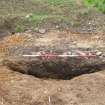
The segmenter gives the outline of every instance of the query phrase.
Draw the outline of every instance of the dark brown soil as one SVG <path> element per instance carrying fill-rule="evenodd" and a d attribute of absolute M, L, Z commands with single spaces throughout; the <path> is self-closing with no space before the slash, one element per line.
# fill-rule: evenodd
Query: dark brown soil
<path fill-rule="evenodd" d="M 17 58 L 13 60 L 13 59 L 4 60 L 3 63 L 3 64 L 11 69 L 11 70 L 16 71 L 21 73 L 35 76 L 39 78 L 45 78 L 62 79 L 70 79 L 76 76 L 82 75 L 83 74 L 87 74 L 103 70 L 105 67 L 105 62 L 98 58 L 94 58 L 90 59 L 80 58 L 76 57 L 70 58 L 69 57 L 65 59 L 66 58 L 58 58 L 60 57 L 53 59 L 44 59 L 44 60 L 40 58 L 35 58 L 36 60 L 27 59 L 29 60 L 22 59 L 24 60 Z"/>

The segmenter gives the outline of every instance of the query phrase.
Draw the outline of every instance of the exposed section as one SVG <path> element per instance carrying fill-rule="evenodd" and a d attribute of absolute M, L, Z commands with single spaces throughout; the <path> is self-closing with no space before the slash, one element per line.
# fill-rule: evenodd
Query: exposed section
<path fill-rule="evenodd" d="M 63 79 L 70 79 L 76 76 L 78 76 L 82 74 L 91 73 L 96 72 L 102 70 L 105 66 L 105 62 L 104 62 L 97 58 L 98 59 L 94 59 L 92 58 L 88 59 L 77 57 L 68 58 L 70 57 L 66 58 L 67 59 L 63 58 L 47 59 L 34 58 L 36 59 L 20 59 L 16 60 L 18 59 L 5 60 L 3 61 L 4 65 L 5 65 L 11 69 L 11 70 L 19 72 L 26 74 L 32 75 L 40 78 L 46 78 Z"/>

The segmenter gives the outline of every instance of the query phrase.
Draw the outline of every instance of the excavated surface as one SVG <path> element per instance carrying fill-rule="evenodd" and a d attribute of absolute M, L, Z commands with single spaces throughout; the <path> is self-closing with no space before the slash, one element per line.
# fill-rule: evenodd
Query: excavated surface
<path fill-rule="evenodd" d="M 1 63 L 0 68 L 0 105 L 104 105 L 105 103 L 105 73 L 104 68 L 101 68 L 102 71 L 97 72 L 90 74 L 86 74 L 73 78 L 69 80 L 48 79 L 42 78 L 44 79 L 40 79 L 30 75 L 28 75 L 13 71 L 12 69 L 7 67 Z M 105 53 L 104 46 L 104 34 L 78 34 L 74 33 L 66 32 L 51 31 L 44 34 L 40 34 L 36 33 L 33 34 L 29 33 L 20 33 L 7 37 L 5 37 L 3 41 L 0 42 L 0 62 L 7 60 L 12 61 L 13 64 L 15 64 L 14 60 L 16 63 L 22 59 L 31 59 L 29 58 L 23 58 L 22 54 L 35 54 L 35 52 L 43 51 L 52 52 L 56 51 L 60 53 L 60 52 L 64 52 L 68 51 L 72 53 L 70 54 L 75 54 L 76 51 L 87 51 L 93 52 L 91 51 L 97 52 L 100 56 L 100 59 L 98 60 L 98 64 L 103 62 L 104 60 L 103 58 Z M 84 61 L 88 61 L 87 57 Z M 99 68 L 97 69 L 96 67 L 95 71 L 99 70 Z M 102 55 L 100 55 L 101 51 Z M 23 63 L 22 61 L 20 64 Z"/>

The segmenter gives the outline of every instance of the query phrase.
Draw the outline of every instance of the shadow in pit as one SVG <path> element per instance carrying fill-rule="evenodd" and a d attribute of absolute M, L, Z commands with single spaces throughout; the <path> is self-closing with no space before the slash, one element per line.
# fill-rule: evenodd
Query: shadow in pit
<path fill-rule="evenodd" d="M 27 60 L 18 60 L 20 61 L 14 60 L 16 61 L 12 60 L 5 60 L 3 61 L 3 65 L 7 66 L 11 70 L 19 72 L 25 74 L 32 75 L 39 78 L 44 78 L 61 79 L 68 80 L 80 75 L 85 74 L 87 74 L 97 72 L 103 70 L 105 67 L 105 62 L 98 62 L 96 61 L 92 62 L 88 62 L 82 61 L 81 63 L 79 59 L 67 60 L 65 61 L 60 59 L 58 60 L 31 60 L 25 61 Z"/>

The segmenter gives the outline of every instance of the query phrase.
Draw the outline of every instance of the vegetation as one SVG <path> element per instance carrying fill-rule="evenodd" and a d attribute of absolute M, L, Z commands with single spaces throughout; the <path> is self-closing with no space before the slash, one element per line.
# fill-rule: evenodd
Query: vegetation
<path fill-rule="evenodd" d="M 86 4 L 86 5 L 91 6 L 98 8 L 98 10 L 103 11 L 101 12 L 105 13 L 105 0 L 84 0 Z"/>
<path fill-rule="evenodd" d="M 50 26 L 57 25 L 58 25 L 62 28 L 67 26 L 71 26 L 71 25 L 76 27 L 80 25 L 80 21 L 78 21 L 78 16 L 80 15 L 84 15 L 85 17 L 86 13 L 88 16 L 88 9 L 85 9 L 87 10 L 81 12 L 80 8 L 77 3 L 77 0 L 22 0 L 14 0 L 14 3 L 10 3 L 13 1 L 9 0 L 10 1 L 5 0 L 1 0 L 0 3 L 0 7 L 5 7 L 0 10 L 0 17 L 4 17 L 2 19 L 8 20 L 8 22 L 10 18 L 10 20 L 13 18 L 15 18 L 16 21 L 13 23 L 12 21 L 12 24 L 15 24 L 15 30 L 18 32 L 23 31 L 28 28 L 30 27 L 31 29 L 36 27 L 40 27 L 41 26 L 50 24 Z M 23 1 L 25 2 L 23 3 L 22 1 Z M 9 17 L 9 19 L 7 18 Z"/>
<path fill-rule="evenodd" d="M 67 27 L 73 27 L 73 29 L 76 28 L 80 27 L 81 26 L 79 25 L 84 26 L 82 25 L 89 22 L 85 22 L 92 19 L 89 18 L 92 18 L 92 14 L 94 17 L 94 12 L 87 6 L 98 6 L 95 4 L 100 3 L 100 8 L 101 10 L 104 0 L 101 0 L 99 3 L 99 0 L 14 0 L 14 2 L 10 0 L 1 0 L 0 3 L 0 8 L 1 6 L 0 13 L 0 25 L 2 24 L 5 19 L 7 21 L 6 22 L 10 23 L 16 32 L 19 32 L 24 31 L 30 28 L 31 29 L 35 29 L 35 27 L 45 27 L 56 26 L 56 25 L 63 29 Z M 85 2 L 86 5 L 83 4 L 82 1 L 86 1 Z M 102 10 L 104 13 L 104 6 Z M 104 22 L 99 22 L 102 23 Z M 15 21 L 14 19 L 15 17 Z"/>

